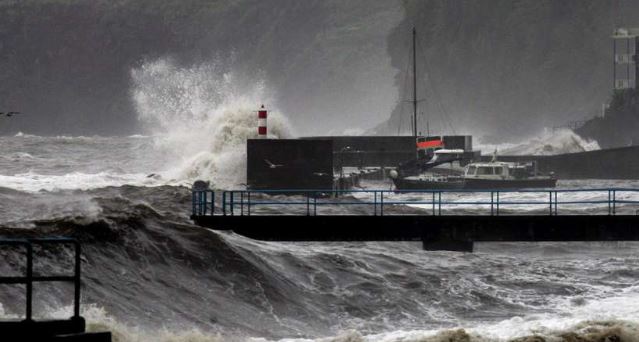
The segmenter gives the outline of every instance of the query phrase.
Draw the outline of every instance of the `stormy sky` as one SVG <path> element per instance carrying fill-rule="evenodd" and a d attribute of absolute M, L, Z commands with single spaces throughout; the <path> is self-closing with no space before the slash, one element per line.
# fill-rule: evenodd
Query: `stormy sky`
<path fill-rule="evenodd" d="M 639 13 L 639 5 L 630 1 L 566 0 L 531 0 L 319 1 L 274 0 L 270 1 L 128 0 L 26 0 L 0 2 L 0 94 L 3 99 L 3 110 L 20 110 L 25 115 L 1 122 L 0 134 L 14 134 L 18 132 L 47 135 L 123 135 L 143 133 L 133 95 L 136 91 L 133 76 L 143 67 L 168 60 L 176 69 L 203 70 L 202 66 L 213 65 L 216 72 L 205 77 L 223 77 L 230 74 L 237 79 L 236 93 L 260 85 L 270 106 L 285 114 L 300 135 L 358 134 L 374 127 L 377 134 L 405 134 L 408 130 L 407 64 L 410 48 L 410 30 L 414 25 L 418 31 L 418 65 L 421 131 L 427 117 L 432 130 L 443 133 L 466 133 L 507 138 L 595 115 L 610 94 L 611 48 L 609 36 L 614 26 L 639 26 L 631 20 Z M 190 84 L 195 81 L 178 78 L 174 81 Z M 204 105 L 216 106 L 215 100 Z"/>

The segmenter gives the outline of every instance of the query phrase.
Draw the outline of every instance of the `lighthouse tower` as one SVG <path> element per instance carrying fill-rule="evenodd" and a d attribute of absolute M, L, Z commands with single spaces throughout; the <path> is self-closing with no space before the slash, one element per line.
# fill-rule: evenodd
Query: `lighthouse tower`
<path fill-rule="evenodd" d="M 639 77 L 639 72 L 637 56 L 637 49 L 639 46 L 639 28 L 617 28 L 612 35 L 613 43 L 613 89 L 627 89 L 636 88 Z"/>
<path fill-rule="evenodd" d="M 261 105 L 260 109 L 258 111 L 258 139 L 266 139 L 267 137 L 267 111 L 264 106 L 265 105 Z"/>

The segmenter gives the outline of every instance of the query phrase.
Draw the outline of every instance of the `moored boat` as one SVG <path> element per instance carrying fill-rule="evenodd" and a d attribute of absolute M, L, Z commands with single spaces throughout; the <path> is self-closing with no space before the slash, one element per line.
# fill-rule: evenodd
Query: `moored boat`
<path fill-rule="evenodd" d="M 397 190 L 419 190 L 470 189 L 475 190 L 498 189 L 555 188 L 557 180 L 553 175 L 541 175 L 537 173 L 534 163 L 521 163 L 501 162 L 494 160 L 489 162 L 471 163 L 467 165 L 462 175 L 439 175 L 432 173 L 424 173 L 419 175 L 403 177 L 396 176 L 391 178 Z"/>
<path fill-rule="evenodd" d="M 426 175 L 421 175 L 417 176 L 412 176 L 401 178 L 394 178 L 393 180 L 396 190 L 435 190 L 458 189 L 463 189 L 465 184 L 463 178 L 458 176 L 448 176 Z"/>
<path fill-rule="evenodd" d="M 537 188 L 555 188 L 557 180 L 553 175 L 541 175 L 537 174 L 533 163 L 525 164 L 492 161 L 483 163 L 471 163 L 467 167 L 463 177 L 464 185 L 464 189 L 514 189 Z"/>

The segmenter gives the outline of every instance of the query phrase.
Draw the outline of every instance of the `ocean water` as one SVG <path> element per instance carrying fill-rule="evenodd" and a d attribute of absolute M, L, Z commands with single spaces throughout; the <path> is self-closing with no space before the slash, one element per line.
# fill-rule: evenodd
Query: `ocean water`
<path fill-rule="evenodd" d="M 41 137 L 22 134 L 0 138 L 0 229 L 5 236 L 72 236 L 84 242 L 82 308 L 91 330 L 113 330 L 116 341 L 552 341 L 635 341 L 639 335 L 639 243 L 481 243 L 475 253 L 425 252 L 418 243 L 283 243 L 254 241 L 228 232 L 216 232 L 192 225 L 190 218 L 190 182 L 199 177 L 221 182 L 234 178 L 205 172 L 223 172 L 213 168 L 201 167 L 201 160 L 186 155 L 178 159 L 162 136 L 98 137 Z M 36 286 L 35 314 L 40 317 L 63 317 L 71 315 L 71 287 Z M 22 287 L 0 287 L 0 316 L 17 318 L 24 313 Z M 47 272 L 69 270 L 71 252 L 63 248 L 40 254 L 36 266 Z M 2 248 L 2 273 L 20 272 L 23 261 L 21 252 Z M 562 187 L 638 186 L 636 181 L 560 181 Z M 220 188 L 241 187 L 242 178 L 237 178 L 237 184 L 222 184 Z M 370 183 L 369 188 L 378 188 L 384 184 Z"/>
<path fill-rule="evenodd" d="M 125 137 L 16 135 L 0 137 L 0 234 L 5 237 L 62 235 L 77 238 L 83 243 L 83 277 L 82 310 L 91 331 L 110 330 L 118 342 L 157 341 L 465 341 L 636 341 L 639 334 L 639 243 L 479 243 L 475 253 L 424 252 L 419 243 L 284 243 L 255 241 L 229 232 L 217 232 L 199 227 L 190 222 L 190 184 L 197 179 L 209 180 L 215 189 L 241 189 L 245 181 L 245 140 L 255 135 L 255 108 L 270 97 L 267 87 L 258 82 L 253 90 L 237 86 L 232 73 L 221 74 L 213 64 L 179 68 L 167 60 L 157 60 L 132 71 L 132 93 L 145 134 Z M 36 285 L 34 307 L 36 317 L 70 317 L 73 290 L 66 285 Z M 534 139 L 528 146 L 518 145 L 519 151 L 578 151 L 595 147 L 562 131 L 557 136 Z M 37 253 L 36 272 L 62 273 L 71 269 L 71 252 L 63 247 Z M 24 313 L 24 289 L 18 286 L 0 286 L 0 318 L 20 318 Z M 9 248 L 0 248 L 0 275 L 18 274 L 23 268 L 23 253 Z M 560 187 L 638 187 L 638 181 L 586 180 L 558 182 Z M 270 107 L 269 132 L 273 138 L 295 136 L 285 117 Z M 415 205 L 399 210 L 424 212 L 429 206 Z M 388 183 L 366 183 L 367 188 L 388 188 Z M 421 200 L 414 194 L 402 194 L 397 199 Z M 481 199 L 478 194 L 449 200 Z M 578 198 L 596 198 L 597 194 L 581 193 Z M 515 209 L 527 211 L 541 210 L 524 206 Z M 364 194 L 355 194 L 354 199 L 367 200 Z M 593 207 L 564 210 L 601 210 Z M 349 214 L 352 209 L 341 208 L 339 213 Z M 486 208 L 461 208 L 472 211 Z"/>

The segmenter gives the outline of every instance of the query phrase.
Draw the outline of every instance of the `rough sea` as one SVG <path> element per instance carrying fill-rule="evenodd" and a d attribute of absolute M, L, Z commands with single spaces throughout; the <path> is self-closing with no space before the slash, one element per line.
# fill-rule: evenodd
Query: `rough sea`
<path fill-rule="evenodd" d="M 196 148 L 168 136 L 90 137 L 44 137 L 22 134 L 0 138 L 0 229 L 4 237 L 33 236 L 71 236 L 83 242 L 83 283 L 82 310 L 90 330 L 112 330 L 116 341 L 572 341 L 639 341 L 639 244 L 615 242 L 595 243 L 479 243 L 474 253 L 422 251 L 420 243 L 281 243 L 256 241 L 227 232 L 216 232 L 196 226 L 190 221 L 190 184 L 197 178 L 211 179 L 215 188 L 242 188 L 242 128 L 234 130 L 217 123 L 210 136 L 219 137 L 225 132 L 235 139 L 215 138 Z M 70 317 L 73 290 L 68 285 L 35 285 L 34 311 L 37 317 Z M 71 269 L 71 252 L 63 247 L 37 253 L 36 271 L 59 273 Z M 0 317 L 17 318 L 24 314 L 24 287 L 3 285 L 0 289 Z M 19 274 L 25 261 L 21 251 L 1 248 L 0 272 L 4 275 Z M 560 181 L 559 187 L 638 187 L 639 182 L 606 180 Z M 371 182 L 370 188 L 388 186 Z M 273 134 L 287 135 L 275 129 Z"/>

